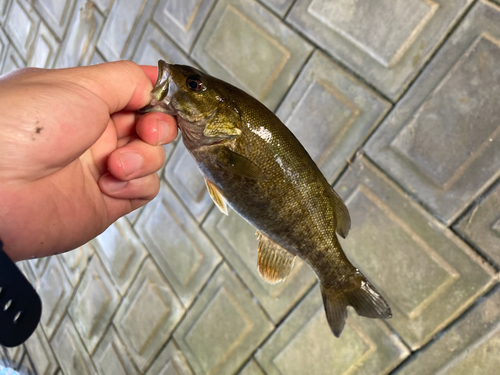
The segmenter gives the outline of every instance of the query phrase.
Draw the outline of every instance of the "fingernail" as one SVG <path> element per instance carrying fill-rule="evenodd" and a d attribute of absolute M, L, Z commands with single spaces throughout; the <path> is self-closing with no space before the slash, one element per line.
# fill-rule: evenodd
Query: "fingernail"
<path fill-rule="evenodd" d="M 122 165 L 123 170 L 126 175 L 128 176 L 136 172 L 142 167 L 143 163 L 143 159 L 138 153 L 134 152 L 125 152 L 120 154 L 120 158 Z"/>
<path fill-rule="evenodd" d="M 102 182 L 108 192 L 114 192 L 118 191 L 122 189 L 126 186 L 128 182 L 117 179 L 111 175 L 108 175 L 103 177 L 103 181 Z"/>
<path fill-rule="evenodd" d="M 171 132 L 170 127 L 166 122 L 159 120 L 157 120 L 158 138 L 158 145 L 166 143 L 167 139 L 168 138 L 169 138 Z"/>

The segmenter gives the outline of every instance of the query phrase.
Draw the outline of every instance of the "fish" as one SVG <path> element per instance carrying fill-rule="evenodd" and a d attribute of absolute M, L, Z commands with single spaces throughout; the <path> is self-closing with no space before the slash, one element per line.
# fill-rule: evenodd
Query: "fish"
<path fill-rule="evenodd" d="M 158 64 L 158 79 L 151 93 L 152 101 L 139 112 L 144 113 L 155 111 L 175 116 L 185 146 L 193 158 L 205 180 L 207 189 L 216 206 L 227 216 L 229 206 L 257 229 L 258 246 L 257 269 L 262 278 L 272 284 L 282 281 L 289 275 L 297 255 L 313 269 L 319 281 L 327 320 L 333 335 L 339 337 L 344 328 L 349 305 L 361 316 L 382 319 L 392 318 L 390 305 L 360 271 L 349 260 L 341 248 L 337 234 L 344 238 L 349 234 L 351 220 L 347 207 L 328 182 L 302 145 L 287 127 L 264 105 L 241 89 L 189 66 L 169 64 L 161 59 Z"/>

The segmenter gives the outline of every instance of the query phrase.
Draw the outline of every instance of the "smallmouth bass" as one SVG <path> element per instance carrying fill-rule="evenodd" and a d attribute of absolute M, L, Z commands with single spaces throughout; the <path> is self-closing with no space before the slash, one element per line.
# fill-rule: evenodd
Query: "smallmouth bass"
<path fill-rule="evenodd" d="M 291 270 L 296 256 L 302 258 L 315 272 L 320 282 L 326 317 L 332 332 L 337 338 L 342 333 L 347 315 L 347 306 L 352 306 L 360 316 L 386 319 L 392 316 L 389 305 L 364 276 L 349 262 L 340 245 L 336 233 L 345 238 L 350 230 L 350 216 L 342 200 L 329 184 L 304 148 L 286 126 L 264 105 L 238 88 L 188 66 L 168 64 L 160 59 L 158 78 L 152 93 L 153 100 L 141 112 L 159 111 L 176 117 L 184 144 L 194 159 L 205 179 L 207 188 L 214 202 L 223 213 L 227 214 L 227 204 L 256 228 L 259 241 L 257 267 L 261 276 L 271 284 L 284 280 Z"/>

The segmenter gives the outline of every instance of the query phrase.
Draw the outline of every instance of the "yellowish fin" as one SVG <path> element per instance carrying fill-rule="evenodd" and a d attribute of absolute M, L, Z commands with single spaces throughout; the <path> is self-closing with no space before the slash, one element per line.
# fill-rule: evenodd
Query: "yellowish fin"
<path fill-rule="evenodd" d="M 211 198 L 216 205 L 223 214 L 228 215 L 226 200 L 222 195 L 217 187 L 212 183 L 209 180 L 205 179 L 206 186 Z"/>
<path fill-rule="evenodd" d="M 333 334 L 337 337 L 339 337 L 345 325 L 345 321 L 347 317 L 347 305 L 352 306 L 358 315 L 370 318 L 388 319 L 392 317 L 392 313 L 388 304 L 384 299 L 367 280 L 362 274 L 358 272 L 358 276 L 357 285 L 349 289 L 339 289 L 327 288 L 321 285 L 321 291 L 328 323 Z"/>
<path fill-rule="evenodd" d="M 296 256 L 292 254 L 261 233 L 262 232 L 257 232 L 257 236 L 260 241 L 258 249 L 258 270 L 261 277 L 269 283 L 274 284 L 284 280 L 289 274 L 294 265 L 294 261 Z"/>

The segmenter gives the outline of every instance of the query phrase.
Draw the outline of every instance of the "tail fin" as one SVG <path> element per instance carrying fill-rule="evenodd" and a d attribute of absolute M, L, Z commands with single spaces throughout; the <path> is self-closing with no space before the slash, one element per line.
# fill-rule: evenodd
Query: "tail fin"
<path fill-rule="evenodd" d="M 366 279 L 365 277 L 360 274 L 361 278 L 361 282 L 356 288 L 345 290 L 321 287 L 321 291 L 328 323 L 333 334 L 337 337 L 339 337 L 345 325 L 345 321 L 347 317 L 347 305 L 353 306 L 358 315 L 373 318 L 387 319 L 392 317 L 392 313 L 388 304 L 385 300 Z"/>

